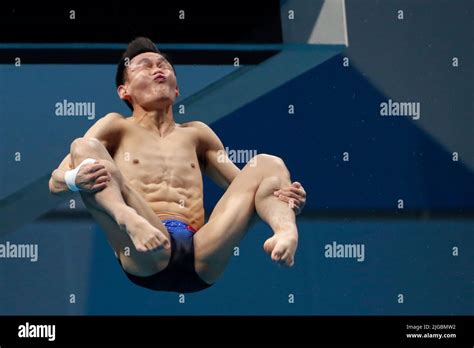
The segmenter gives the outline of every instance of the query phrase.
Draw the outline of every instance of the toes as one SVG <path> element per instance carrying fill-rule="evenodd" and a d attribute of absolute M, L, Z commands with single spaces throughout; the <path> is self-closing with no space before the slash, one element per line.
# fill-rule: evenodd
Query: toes
<path fill-rule="evenodd" d="M 145 243 L 146 251 L 148 251 L 152 250 L 152 245 L 150 241 L 149 241 Z"/>
<path fill-rule="evenodd" d="M 277 262 L 281 260 L 282 258 L 282 252 L 278 250 L 274 250 L 272 253 L 272 260 Z"/>
<path fill-rule="evenodd" d="M 289 265 L 291 260 L 291 253 L 287 250 L 282 257 L 282 260 L 284 260 L 286 265 L 290 266 Z"/>
<path fill-rule="evenodd" d="M 264 249 L 266 253 L 271 254 L 273 249 L 274 249 L 274 237 L 267 239 L 263 246 Z"/>
<path fill-rule="evenodd" d="M 136 247 L 137 251 L 144 252 L 155 252 L 161 250 L 162 248 L 169 249 L 171 248 L 171 244 L 169 240 L 165 236 L 155 235 L 155 236 L 146 241 L 142 241 L 141 243 L 137 243 Z"/>
<path fill-rule="evenodd" d="M 157 239 L 160 246 L 166 249 L 170 249 L 171 245 L 168 238 L 164 235 L 161 233 L 155 237 L 157 238 Z"/>
<path fill-rule="evenodd" d="M 281 257 L 279 263 L 283 265 L 288 267 L 292 267 L 294 264 L 294 258 L 290 251 L 288 250 L 286 250 Z"/>
<path fill-rule="evenodd" d="M 154 251 L 154 250 L 159 248 L 161 244 L 158 239 L 154 238 L 150 240 L 144 245 L 146 246 L 148 251 Z"/>
<path fill-rule="evenodd" d="M 163 244 L 162 241 L 155 237 L 153 241 L 153 248 L 154 250 L 158 250 L 162 248 L 163 248 Z"/>
<path fill-rule="evenodd" d="M 277 262 L 284 259 L 285 252 L 285 248 L 280 244 L 277 243 L 273 249 L 272 254 L 272 260 Z"/>
<path fill-rule="evenodd" d="M 284 241 L 280 242 L 273 237 L 269 239 L 264 243 L 264 249 L 267 253 L 271 254 L 272 261 L 276 262 L 284 266 L 288 267 L 292 267 L 294 264 L 294 251 L 292 252 L 293 248 Z"/>
<path fill-rule="evenodd" d="M 136 246 L 136 250 L 139 252 L 144 252 L 148 251 L 147 247 L 141 244 Z"/>

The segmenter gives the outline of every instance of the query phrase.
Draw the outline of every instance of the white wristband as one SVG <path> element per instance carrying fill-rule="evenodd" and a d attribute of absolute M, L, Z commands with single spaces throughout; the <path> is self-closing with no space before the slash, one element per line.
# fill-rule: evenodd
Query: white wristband
<path fill-rule="evenodd" d="M 64 178 L 65 182 L 69 189 L 70 190 L 74 192 L 81 190 L 76 186 L 75 181 L 77 174 L 81 166 L 85 164 L 93 163 L 97 160 L 90 158 L 88 158 L 83 161 L 75 168 L 66 172 Z"/>

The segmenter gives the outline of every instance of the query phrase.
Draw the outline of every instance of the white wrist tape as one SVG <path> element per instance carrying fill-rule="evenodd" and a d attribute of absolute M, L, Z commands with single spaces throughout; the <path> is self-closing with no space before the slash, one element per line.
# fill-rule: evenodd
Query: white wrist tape
<path fill-rule="evenodd" d="M 69 190 L 73 191 L 75 192 L 81 190 L 76 186 L 75 181 L 78 172 L 83 165 L 91 163 L 93 163 L 97 160 L 90 158 L 88 158 L 84 160 L 75 168 L 66 172 L 64 177 L 66 185 L 68 186 Z"/>

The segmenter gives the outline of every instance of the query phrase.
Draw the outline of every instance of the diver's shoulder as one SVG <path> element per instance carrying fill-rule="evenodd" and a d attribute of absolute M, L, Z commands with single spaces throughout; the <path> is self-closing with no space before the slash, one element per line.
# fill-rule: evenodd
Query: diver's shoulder
<path fill-rule="evenodd" d="M 126 119 L 127 118 L 123 115 L 117 112 L 110 112 L 103 116 L 101 119 L 102 120 L 110 122 L 117 121 L 119 122 Z"/>
<path fill-rule="evenodd" d="M 105 126 L 117 128 L 127 127 L 128 122 L 127 121 L 127 117 L 117 112 L 110 112 L 103 116 L 98 122 Z"/>
<path fill-rule="evenodd" d="M 180 124 L 181 127 L 186 128 L 192 128 L 202 130 L 206 130 L 211 128 L 205 123 L 201 121 L 191 121 L 184 123 Z"/>

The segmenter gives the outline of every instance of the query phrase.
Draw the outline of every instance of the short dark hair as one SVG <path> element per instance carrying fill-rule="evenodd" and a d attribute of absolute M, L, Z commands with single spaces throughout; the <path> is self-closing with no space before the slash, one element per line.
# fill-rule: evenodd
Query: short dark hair
<path fill-rule="evenodd" d="M 116 77 L 116 86 L 117 88 L 125 83 L 126 79 L 126 68 L 128 63 L 136 56 L 140 54 L 148 52 L 152 52 L 157 53 L 161 55 L 169 62 L 172 67 L 175 74 L 176 75 L 175 69 L 171 61 L 167 55 L 159 51 L 155 44 L 148 38 L 144 37 L 137 37 L 129 43 L 119 62 L 117 66 Z M 133 107 L 129 101 L 125 100 L 125 102 L 129 108 L 133 111 Z"/>

